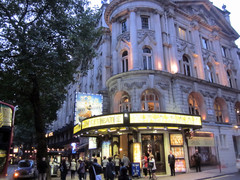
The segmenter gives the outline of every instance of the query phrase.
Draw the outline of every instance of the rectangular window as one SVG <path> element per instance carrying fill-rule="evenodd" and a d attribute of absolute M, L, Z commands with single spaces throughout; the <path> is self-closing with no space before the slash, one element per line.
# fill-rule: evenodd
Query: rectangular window
<path fill-rule="evenodd" d="M 179 38 L 183 40 L 187 40 L 186 31 L 186 30 L 180 27 L 178 29 L 179 34 Z"/>
<path fill-rule="evenodd" d="M 141 19 L 142 25 L 142 29 L 149 29 L 149 17 L 145 16 L 142 16 Z"/>
<path fill-rule="evenodd" d="M 208 40 L 208 39 L 202 37 L 202 47 L 205 49 L 209 49 Z"/>
<path fill-rule="evenodd" d="M 147 60 L 146 56 L 143 56 L 143 64 L 144 70 L 147 70 Z"/>
<path fill-rule="evenodd" d="M 222 55 L 223 57 L 227 57 L 227 48 L 223 46 L 222 46 L 221 50 L 222 48 Z"/>
<path fill-rule="evenodd" d="M 122 23 L 122 33 L 126 32 L 127 30 L 126 20 L 123 20 L 125 21 L 122 21 L 121 25 Z"/>
<path fill-rule="evenodd" d="M 226 148 L 227 147 L 226 134 L 221 134 L 219 135 L 220 141 L 220 146 Z"/>

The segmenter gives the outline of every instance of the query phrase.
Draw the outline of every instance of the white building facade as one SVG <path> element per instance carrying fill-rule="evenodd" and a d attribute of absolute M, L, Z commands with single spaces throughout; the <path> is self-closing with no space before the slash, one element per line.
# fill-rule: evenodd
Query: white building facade
<path fill-rule="evenodd" d="M 235 168 L 236 156 L 240 151 L 240 51 L 234 41 L 240 36 L 231 26 L 228 11 L 218 9 L 208 0 L 124 0 L 113 0 L 108 4 L 102 4 L 102 18 L 99 23 L 104 28 L 104 33 L 97 45 L 98 56 L 93 61 L 93 69 L 89 70 L 86 76 L 77 75 L 78 83 L 70 86 L 68 98 L 59 113 L 59 120 L 55 121 L 54 130 L 59 129 L 67 123 L 73 122 L 74 110 L 74 92 L 80 92 L 98 94 L 103 94 L 103 114 L 110 114 L 123 112 L 140 112 L 144 113 L 151 112 L 170 113 L 201 116 L 202 127 L 194 130 L 195 132 L 190 139 L 186 135 L 183 127 L 176 129 L 164 126 L 164 129 L 156 128 L 152 125 L 145 128 L 132 127 L 132 132 L 122 132 L 122 136 L 116 141 L 118 145 L 114 151 L 113 140 L 111 149 L 112 155 L 116 152 L 120 154 L 127 153 L 133 161 L 132 143 L 136 142 L 141 143 L 141 153 L 152 153 L 158 162 L 158 172 L 170 174 L 170 170 L 167 164 L 167 156 L 171 148 L 177 153 L 182 152 L 178 159 L 184 159 L 185 168 L 181 168 L 179 163 L 179 172 L 188 172 L 190 168 L 195 166 L 190 157 L 197 148 L 202 155 L 203 165 L 215 165 L 220 161 L 223 168 Z M 178 132 L 183 135 L 183 146 L 174 146 L 171 141 L 171 134 L 178 134 Z M 121 142 L 123 138 L 128 138 L 128 145 Z M 203 137 L 210 137 L 213 139 L 209 141 Z M 159 141 L 159 148 L 153 144 Z M 149 150 L 149 145 L 154 147 Z M 198 145 L 195 140 L 200 141 Z M 118 136 L 113 133 L 113 137 Z"/>

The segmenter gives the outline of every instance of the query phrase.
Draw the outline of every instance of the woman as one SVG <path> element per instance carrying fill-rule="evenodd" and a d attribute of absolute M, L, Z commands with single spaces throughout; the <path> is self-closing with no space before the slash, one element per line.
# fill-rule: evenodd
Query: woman
<path fill-rule="evenodd" d="M 61 180 L 66 180 L 67 172 L 68 171 L 67 168 L 66 161 L 67 160 L 63 159 L 61 164 L 60 167 L 61 176 Z"/>
<path fill-rule="evenodd" d="M 155 180 L 157 179 L 156 176 L 156 167 L 155 160 L 153 155 L 150 155 L 149 158 L 149 164 L 148 162 L 149 170 L 150 179 L 152 174 L 152 178 Z"/>
<path fill-rule="evenodd" d="M 80 180 L 84 179 L 85 173 L 85 164 L 83 160 L 81 158 L 79 161 L 78 173 L 79 175 L 79 180 Z"/>
<path fill-rule="evenodd" d="M 148 159 L 146 155 L 145 154 L 144 152 L 142 159 L 142 163 L 143 173 L 145 177 L 146 179 L 147 177 L 147 173 L 148 163 Z"/>
<path fill-rule="evenodd" d="M 77 167 L 75 160 L 76 159 L 72 159 L 72 160 L 70 164 L 71 175 L 71 179 L 74 179 L 75 178 L 75 174 Z"/>

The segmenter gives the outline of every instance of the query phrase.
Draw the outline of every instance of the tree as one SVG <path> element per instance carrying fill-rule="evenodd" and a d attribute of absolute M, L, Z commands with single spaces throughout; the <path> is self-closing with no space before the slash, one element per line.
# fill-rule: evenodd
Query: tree
<path fill-rule="evenodd" d="M 35 127 L 37 147 L 37 159 L 47 155 L 45 136 L 46 125 L 56 119 L 56 113 L 65 98 L 66 90 L 65 86 L 74 81 L 73 76 L 77 69 L 83 73 L 90 67 L 92 57 L 96 55 L 92 45 L 101 33 L 101 30 L 96 28 L 98 17 L 98 13 L 87 7 L 87 1 L 82 0 L 2 0 L 0 3 L 0 82 L 1 86 L 0 90 L 1 100 L 17 105 L 19 108 L 16 115 L 16 125 L 31 122 Z"/>

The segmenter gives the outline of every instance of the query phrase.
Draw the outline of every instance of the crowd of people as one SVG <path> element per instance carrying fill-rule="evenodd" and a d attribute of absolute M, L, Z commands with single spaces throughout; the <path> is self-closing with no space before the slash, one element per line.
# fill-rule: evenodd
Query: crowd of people
<path fill-rule="evenodd" d="M 86 180 L 88 175 L 90 180 L 102 180 L 102 173 L 105 180 L 114 180 L 114 178 L 118 178 L 118 180 L 129 180 L 131 175 L 131 164 L 129 158 L 124 154 L 122 159 L 117 155 L 107 158 L 104 156 L 102 160 L 97 158 L 93 157 L 91 162 L 87 157 L 84 159 L 81 158 L 76 161 L 74 158 L 69 164 L 65 159 L 63 159 L 59 168 L 61 173 L 61 180 L 65 180 L 69 169 L 71 172 L 71 178 L 74 180 L 77 173 L 79 180 Z M 143 154 L 142 159 L 142 169 L 143 175 L 147 178 L 151 179 L 156 180 L 156 165 L 154 157 L 152 154 Z M 47 159 L 43 158 L 39 165 L 39 179 L 44 180 L 46 179 L 46 173 L 47 165 L 46 160 Z M 168 156 L 168 162 L 171 172 L 171 176 L 175 176 L 175 157 L 170 149 L 170 153 Z M 192 158 L 194 158 L 197 173 L 198 172 L 201 172 L 201 156 L 197 149 Z"/>

